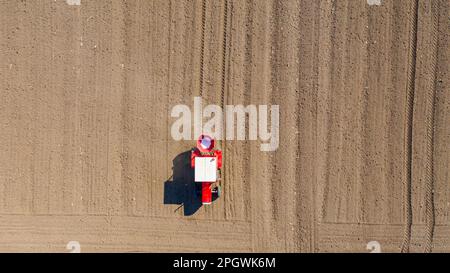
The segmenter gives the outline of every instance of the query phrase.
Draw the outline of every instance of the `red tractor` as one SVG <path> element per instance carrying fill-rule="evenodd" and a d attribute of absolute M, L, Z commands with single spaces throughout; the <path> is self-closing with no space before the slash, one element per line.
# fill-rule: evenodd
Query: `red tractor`
<path fill-rule="evenodd" d="M 220 179 L 220 172 L 222 165 L 222 153 L 220 150 L 214 149 L 215 141 L 209 136 L 205 135 L 201 135 L 197 141 L 197 147 L 192 150 L 191 157 L 191 166 L 195 171 L 195 182 L 201 184 L 201 196 L 202 204 L 205 205 L 211 204 L 213 200 L 219 197 L 221 193 L 220 186 L 216 185 Z"/>

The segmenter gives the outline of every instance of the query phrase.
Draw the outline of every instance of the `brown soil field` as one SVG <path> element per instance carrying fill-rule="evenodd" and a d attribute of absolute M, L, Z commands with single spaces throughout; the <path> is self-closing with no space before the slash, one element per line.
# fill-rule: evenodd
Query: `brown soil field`
<path fill-rule="evenodd" d="M 0 4 L 0 252 L 67 252 L 68 241 L 79 241 L 82 252 L 369 252 L 368 242 L 378 241 L 382 252 L 450 252 L 450 181 L 449 2 L 445 0 L 381 0 L 381 5 L 369 5 L 367 0 L 81 0 L 81 5 L 69 5 L 66 0 L 2 0 Z M 260 152 L 260 141 L 225 140 L 220 143 L 224 154 L 223 195 L 210 206 L 197 206 L 190 185 L 176 169 L 187 161 L 195 141 L 174 141 L 170 132 L 173 121 L 169 111 L 177 104 L 192 105 L 194 96 L 201 96 L 205 104 L 280 105 L 280 147 L 274 152 Z"/>

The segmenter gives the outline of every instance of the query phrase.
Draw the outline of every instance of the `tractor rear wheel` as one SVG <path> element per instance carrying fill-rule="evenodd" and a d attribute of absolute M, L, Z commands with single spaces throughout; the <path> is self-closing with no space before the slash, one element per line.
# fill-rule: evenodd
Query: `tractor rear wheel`
<path fill-rule="evenodd" d="M 216 186 L 212 191 L 216 200 L 218 198 L 221 196 L 221 188 L 220 186 Z"/>
<path fill-rule="evenodd" d="M 217 186 L 217 197 L 219 198 L 221 195 L 221 187 L 219 186 Z"/>

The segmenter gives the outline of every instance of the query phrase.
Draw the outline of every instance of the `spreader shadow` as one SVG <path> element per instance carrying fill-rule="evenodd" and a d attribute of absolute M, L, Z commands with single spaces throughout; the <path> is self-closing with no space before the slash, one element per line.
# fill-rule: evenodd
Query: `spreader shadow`
<path fill-rule="evenodd" d="M 173 160 L 173 166 L 172 168 L 173 172 L 172 177 L 165 181 L 164 188 L 164 204 L 177 204 L 184 207 L 184 215 L 187 216 L 193 215 L 201 206 L 201 200 L 197 193 L 198 183 L 194 183 L 194 170 L 190 167 L 191 149 L 176 156 Z"/>

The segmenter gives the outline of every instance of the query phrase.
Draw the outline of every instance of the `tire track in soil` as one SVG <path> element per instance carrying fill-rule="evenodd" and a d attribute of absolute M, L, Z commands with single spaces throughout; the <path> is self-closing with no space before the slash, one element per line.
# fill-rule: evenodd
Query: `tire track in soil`
<path fill-rule="evenodd" d="M 246 105 L 251 103 L 252 78 L 253 52 L 252 45 L 253 41 L 252 37 L 253 25 L 253 15 L 252 0 L 246 0 L 245 8 L 246 16 L 246 21 L 245 23 L 246 27 L 245 31 L 246 35 L 245 39 L 244 60 L 244 101 Z M 250 208 L 251 204 L 248 198 L 245 197 L 250 196 L 250 191 L 249 184 L 251 177 L 249 171 L 245 173 L 244 183 L 244 210 L 245 219 L 249 219 L 250 212 Z M 244 152 L 246 156 L 244 159 L 244 169 L 246 170 L 250 170 L 249 156 L 251 151 L 250 146 L 248 144 L 244 146 Z M 248 132 L 249 127 L 246 123 L 246 131 Z"/>
<path fill-rule="evenodd" d="M 205 35 L 206 15 L 206 0 L 202 0 L 202 9 L 201 30 L 201 35 L 200 56 L 200 66 L 199 87 L 199 96 L 202 97 L 203 95 L 204 75 L 204 59 L 205 39 Z"/>
<path fill-rule="evenodd" d="M 317 252 L 318 247 L 317 236 L 318 232 L 317 217 L 317 168 L 318 157 L 317 155 L 318 151 L 317 146 L 317 130 L 318 126 L 317 122 L 318 112 L 318 103 L 319 81 L 319 60 L 320 38 L 320 2 L 317 2 L 315 6 L 314 25 L 313 29 L 315 45 L 313 49 L 313 69 L 312 91 L 316 95 L 309 94 L 312 96 L 312 100 L 313 116 L 312 114 L 313 123 L 312 128 L 313 132 L 312 136 L 313 148 L 312 147 L 314 156 L 312 161 L 314 165 L 310 165 L 313 177 L 311 181 L 314 185 L 311 185 L 311 205 L 310 210 L 311 214 L 310 216 L 311 226 L 310 247 L 309 252 Z M 301 208 L 301 204 L 297 198 L 297 206 Z"/>
<path fill-rule="evenodd" d="M 122 136 L 116 132 L 121 132 L 123 127 L 122 112 L 123 108 L 122 101 L 122 93 L 125 89 L 126 79 L 126 74 L 123 70 L 113 69 L 111 73 L 110 85 L 111 107 L 110 129 L 108 138 L 110 143 L 109 148 L 110 160 L 108 160 L 108 169 L 107 206 L 109 215 L 118 215 L 123 213 L 124 209 L 123 197 L 121 192 L 122 186 L 122 169 L 121 160 Z M 125 36 L 126 32 L 124 27 L 125 25 L 125 3 L 119 2 L 113 2 L 111 6 L 113 18 L 111 21 L 111 44 L 115 45 L 112 50 L 111 55 L 111 63 L 116 65 L 125 64 L 126 58 L 126 53 L 125 49 L 126 43 Z"/>
<path fill-rule="evenodd" d="M 280 20 L 279 3 L 277 0 L 273 0 L 271 4 L 270 17 L 269 23 L 270 41 L 271 48 L 270 57 L 270 91 L 269 95 L 271 102 L 275 104 L 279 104 L 279 101 L 276 99 L 277 87 L 279 84 L 279 76 L 280 74 L 278 69 L 280 60 L 279 54 L 280 44 L 280 34 L 279 30 L 280 26 Z M 270 215 L 273 222 L 278 222 L 279 208 L 276 198 L 276 196 L 279 196 L 279 191 L 278 187 L 281 181 L 278 181 L 276 177 L 280 177 L 277 174 L 279 173 L 278 169 L 277 162 L 274 156 L 270 156 L 269 162 L 270 166 L 270 201 L 271 199 L 270 207 L 271 211 Z"/>
<path fill-rule="evenodd" d="M 426 91 L 426 114 L 425 112 L 426 134 L 425 183 L 425 221 L 426 227 L 425 232 L 426 238 L 424 251 L 428 253 L 432 251 L 432 247 L 435 225 L 435 215 L 434 192 L 434 159 L 433 155 L 434 147 L 435 117 L 436 87 L 438 39 L 439 7 L 438 3 L 436 8 L 432 5 L 437 2 L 431 2 L 431 12 L 435 14 L 431 18 L 431 29 L 430 34 L 431 38 L 427 46 L 431 52 L 428 59 L 432 62 L 426 66 L 426 71 L 422 74 L 428 76 L 432 81 L 431 85 L 429 85 Z"/>
<path fill-rule="evenodd" d="M 295 14 L 298 18 L 296 21 L 300 32 L 296 42 L 298 57 L 296 65 L 298 81 L 295 88 L 298 90 L 295 107 L 296 143 L 295 158 L 296 156 L 295 171 L 295 181 L 293 186 L 295 191 L 293 198 L 295 205 L 294 218 L 296 215 L 296 230 L 292 235 L 295 242 L 295 251 L 310 252 L 314 252 L 316 243 L 315 235 L 316 231 L 315 220 L 315 191 L 314 186 L 315 182 L 316 142 L 316 129 L 317 111 L 316 106 L 317 98 L 316 94 L 318 79 L 318 60 L 319 38 L 318 34 L 319 30 L 318 25 L 320 16 L 319 11 L 319 3 L 317 2 L 313 5 L 304 1 L 299 4 L 299 12 Z M 303 56 L 311 56 L 310 59 L 305 60 Z M 304 41 L 314 41 L 314 43 L 307 43 Z"/>
<path fill-rule="evenodd" d="M 170 98 L 171 88 L 170 82 L 171 84 L 171 55 L 172 47 L 171 49 L 172 41 L 172 2 L 173 1 L 169 0 L 169 20 L 168 25 L 169 23 L 168 32 L 168 40 L 167 61 L 168 69 L 167 82 L 166 89 L 167 87 L 166 102 L 166 106 L 169 107 L 170 103 Z M 167 165 L 169 161 L 170 163 L 169 154 L 169 139 L 171 139 L 169 133 L 169 128 L 166 128 L 166 140 L 165 147 L 166 159 Z M 169 114 L 169 110 L 166 111 L 166 126 L 169 127 L 170 121 Z M 165 175 L 169 177 L 169 174 Z M 167 171 L 168 167 L 166 167 Z"/>
<path fill-rule="evenodd" d="M 314 206 L 316 221 L 315 225 L 317 229 L 315 232 L 314 252 L 320 252 L 320 244 L 319 227 L 324 215 L 326 211 L 324 200 L 328 200 L 325 195 L 326 191 L 325 188 L 328 184 L 330 174 L 327 167 L 329 158 L 329 151 L 327 137 L 329 133 L 328 126 L 330 118 L 326 111 L 330 106 L 330 100 L 329 96 L 331 81 L 329 76 L 331 70 L 330 57 L 333 51 L 331 49 L 331 22 L 332 16 L 326 16 L 331 13 L 333 4 L 330 2 L 320 2 L 319 7 L 319 29 L 318 38 L 321 42 L 316 46 L 318 47 L 317 74 L 318 80 L 315 90 L 317 90 L 316 103 L 316 126 L 315 130 L 316 143 L 315 141 L 316 151 L 315 169 L 316 173 L 314 182 L 315 184 L 315 202 Z"/>
<path fill-rule="evenodd" d="M 130 99 L 129 89 L 130 83 L 128 75 L 130 73 L 126 72 L 124 73 L 121 110 L 121 134 L 122 138 L 120 159 L 121 171 L 121 202 L 123 205 L 122 213 L 126 215 L 131 215 L 132 213 L 131 209 L 129 206 L 128 198 L 131 194 L 129 176 L 129 162 L 128 157 L 130 150 L 130 140 L 125 136 L 129 135 L 130 130 L 129 125 L 131 120 L 129 112 L 130 103 Z M 124 32 L 122 33 L 124 42 L 123 46 L 124 48 L 123 57 L 125 66 L 129 67 L 131 63 L 130 50 L 130 46 L 129 42 L 132 37 L 131 36 L 129 30 L 132 20 L 131 22 L 130 4 L 126 2 L 123 9 L 124 13 L 123 18 Z"/>
<path fill-rule="evenodd" d="M 229 4 L 228 1 L 230 0 L 224 0 L 223 22 L 223 42 L 222 51 L 223 49 L 222 56 L 222 69 L 221 90 L 221 104 L 220 104 L 222 108 L 223 109 L 225 101 L 226 92 L 227 76 L 227 56 L 229 56 L 230 47 L 228 41 L 228 8 Z M 232 3 L 231 5 L 231 11 L 232 9 Z M 229 65 L 228 68 L 229 70 Z"/>
<path fill-rule="evenodd" d="M 227 56 L 230 56 L 230 44 L 228 40 L 228 33 L 232 33 L 228 31 L 228 16 L 229 0 L 224 0 L 223 14 L 222 45 L 222 69 L 221 82 L 220 105 L 222 109 L 224 109 L 226 98 L 227 97 L 226 92 L 228 91 L 227 80 L 227 75 L 229 75 L 229 71 L 230 67 L 229 62 L 227 67 Z M 222 162 L 227 162 L 226 159 L 226 142 L 224 138 L 224 134 L 222 133 L 222 138 L 218 141 L 219 147 L 222 152 Z M 234 215 L 233 206 L 227 207 L 227 201 L 233 202 L 233 196 L 232 194 L 230 200 L 227 200 L 227 198 L 223 198 L 224 205 L 225 209 L 224 211 L 226 220 L 228 216 Z M 229 164 L 224 164 L 221 171 L 222 177 L 221 176 L 220 186 L 224 189 L 226 185 L 225 183 L 226 179 L 227 167 L 225 167 Z"/>
<path fill-rule="evenodd" d="M 434 147 L 433 156 L 433 182 L 435 214 L 435 227 L 433 237 L 433 252 L 449 252 L 450 240 L 450 230 L 442 234 L 440 226 L 447 225 L 450 221 L 449 217 L 450 213 L 450 188 L 449 184 L 450 178 L 450 159 L 449 155 L 450 147 L 450 127 L 448 127 L 448 121 L 450 118 L 450 94 L 448 86 L 449 78 L 449 59 L 450 55 L 448 53 L 450 35 L 448 33 L 448 16 L 450 8 L 449 1 L 441 1 L 438 9 L 439 15 L 438 30 L 437 73 L 434 84 L 436 89 L 435 99 L 434 122 L 434 129 L 433 143 Z M 444 238 L 440 238 L 440 234 L 445 235 Z M 429 38 L 423 39 L 428 42 Z"/>
<path fill-rule="evenodd" d="M 413 112 L 414 104 L 415 82 L 417 43 L 418 4 L 418 0 L 412 1 L 409 23 L 410 23 L 408 63 L 406 98 L 406 107 L 405 111 L 406 115 L 405 134 L 405 139 L 404 148 L 405 150 L 404 165 L 406 176 L 403 180 L 405 192 L 404 200 L 405 204 L 405 228 L 403 236 L 403 242 L 401 248 L 401 253 L 409 252 L 411 238 L 412 216 L 412 194 L 411 190 L 412 184 L 412 146 Z"/>

